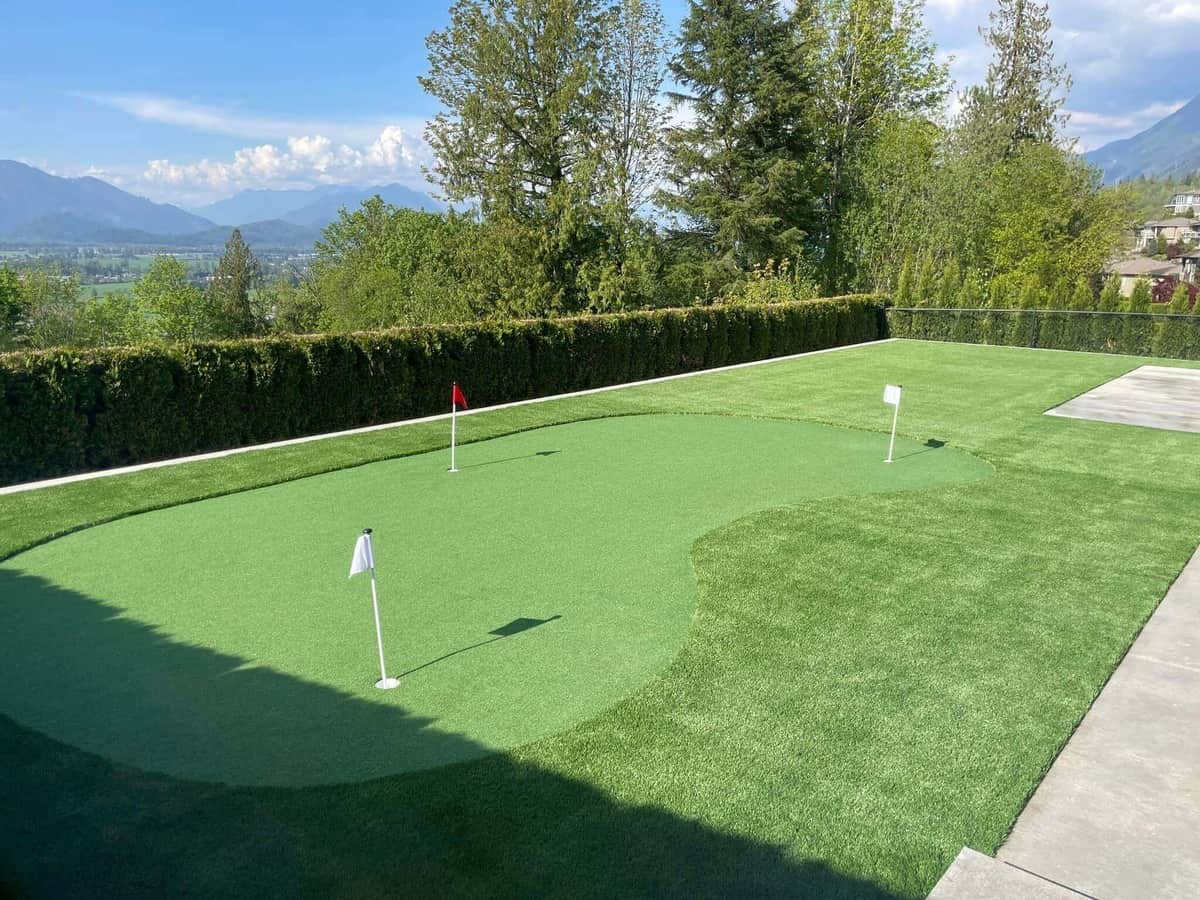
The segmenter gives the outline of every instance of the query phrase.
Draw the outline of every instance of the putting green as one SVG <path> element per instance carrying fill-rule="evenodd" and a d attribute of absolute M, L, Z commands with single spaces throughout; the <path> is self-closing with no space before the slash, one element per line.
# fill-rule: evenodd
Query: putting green
<path fill-rule="evenodd" d="M 0 660 L 0 711 L 36 730 L 119 763 L 186 778 L 239 784 L 294 786 L 354 781 L 473 758 L 559 732 L 624 698 L 666 667 L 685 641 L 696 603 L 689 548 L 703 534 L 753 511 L 816 497 L 915 489 L 983 478 L 991 468 L 966 453 L 900 440 L 894 465 L 883 464 L 887 436 L 792 421 L 700 416 L 650 415 L 593 420 L 531 431 L 460 447 L 458 474 L 446 473 L 446 452 L 402 458 L 122 519 L 58 539 L 0 564 L 0 630 L 14 637 Z M 389 671 L 402 679 L 394 692 L 374 689 L 378 673 L 368 579 L 346 578 L 353 544 L 362 527 L 373 527 Z"/>

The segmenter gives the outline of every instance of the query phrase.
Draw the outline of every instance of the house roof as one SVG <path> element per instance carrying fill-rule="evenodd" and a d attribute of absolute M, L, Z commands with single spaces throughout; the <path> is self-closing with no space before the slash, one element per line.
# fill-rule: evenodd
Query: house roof
<path fill-rule="evenodd" d="M 1161 220 L 1152 220 L 1145 223 L 1144 227 L 1158 227 L 1162 228 L 1171 227 L 1189 227 L 1195 224 L 1197 221 L 1186 217 L 1175 217 Z"/>
<path fill-rule="evenodd" d="M 1157 260 L 1143 256 L 1137 256 L 1129 259 L 1111 262 L 1106 267 L 1107 272 L 1126 277 L 1163 277 L 1181 274 L 1181 266 L 1178 262 Z"/>

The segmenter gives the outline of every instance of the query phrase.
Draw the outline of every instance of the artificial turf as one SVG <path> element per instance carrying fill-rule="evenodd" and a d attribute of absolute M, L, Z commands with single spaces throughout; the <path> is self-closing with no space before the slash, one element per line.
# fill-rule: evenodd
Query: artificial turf
<path fill-rule="evenodd" d="M 595 416 L 671 412 L 796 419 L 879 432 L 889 421 L 877 398 L 885 380 L 906 385 L 900 428 L 914 442 L 964 449 L 994 466 L 993 477 L 908 492 L 862 493 L 860 488 L 729 509 L 689 535 L 699 601 L 680 650 L 666 668 L 611 706 L 559 732 L 484 758 L 362 782 L 290 789 L 212 785 L 154 773 L 57 741 L 10 719 L 0 720 L 0 785 L 7 878 L 33 895 L 486 896 L 923 896 L 963 844 L 991 852 L 1200 537 L 1200 436 L 1042 416 L 1042 411 L 1146 361 L 1121 357 L 900 342 L 477 416 L 462 424 L 469 440 Z M 422 426 L 0 498 L 0 554 L 8 556 L 66 531 L 138 511 L 442 446 L 443 427 Z M 156 624 L 137 628 L 90 677 L 105 679 L 127 655 L 158 654 L 154 667 L 209 672 L 237 659 Z M 279 702 L 393 712 L 379 703 L 272 668 Z M 44 587 L 47 603 L 91 611 L 82 633 L 106 632 L 132 616 Z M 556 619 L 482 649 L 529 648 L 569 620 Z M 42 553 L 146 523 L 165 513 L 129 519 L 44 546 Z M 335 571 L 342 599 L 330 605 L 362 615 L 362 589 Z M 0 602 L 11 603 L 16 569 L 37 553 L 11 559 L 0 572 Z M 330 540 L 330 566 L 345 568 L 348 536 Z M 160 608 L 139 625 L 164 617 L 175 629 L 193 613 Z M 519 463 L 529 469 L 569 463 L 567 451 Z M 5 654 L 30 655 L 6 622 Z M 577 517 L 563 528 L 586 539 L 594 523 Z M 522 434 L 529 447 L 553 449 L 538 439 L 570 428 Z M 155 709 L 142 725 L 151 744 L 163 719 Z M 548 618 L 555 610 L 521 608 L 511 617 Z M 379 524 L 381 561 L 396 548 Z M 702 487 L 711 488 L 723 463 L 715 458 Z M 93 558 L 94 578 L 118 568 Z M 253 494 L 193 506 L 197 513 Z M 10 684 L 0 709 L 12 715 Z M 710 425 L 727 419 L 670 419 Z M 856 436 L 878 446 L 880 433 Z"/>
<path fill-rule="evenodd" d="M 917 489 L 988 476 L 990 467 L 963 452 L 902 441 L 892 465 L 884 463 L 886 441 L 879 434 L 792 421 L 720 416 L 643 415 L 606 418 L 530 430 L 464 447 L 459 473 L 447 473 L 445 453 L 420 454 L 129 517 L 52 541 L 0 564 L 0 630 L 22 638 L 0 661 L 0 707 L 21 723 L 68 744 L 150 771 L 223 783 L 293 786 L 347 782 L 461 761 L 552 735 L 605 710 L 666 667 L 684 643 L 697 599 L 689 552 L 698 537 L 747 513 L 810 498 Z M 348 583 L 348 551 L 362 525 L 372 525 L 383 584 L 393 674 L 402 677 L 403 690 L 379 692 L 373 621 L 366 582 Z"/>

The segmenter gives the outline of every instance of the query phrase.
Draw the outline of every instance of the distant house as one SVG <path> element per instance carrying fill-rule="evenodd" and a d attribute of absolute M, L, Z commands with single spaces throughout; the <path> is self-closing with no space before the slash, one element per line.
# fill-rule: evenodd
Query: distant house
<path fill-rule="evenodd" d="M 1184 251 L 1177 260 L 1181 264 L 1182 280 L 1195 284 L 1200 276 L 1200 248 L 1195 248 Z"/>
<path fill-rule="evenodd" d="M 1183 264 L 1179 261 L 1163 261 L 1141 256 L 1114 262 L 1105 267 L 1106 274 L 1119 276 L 1121 293 L 1126 297 L 1131 295 L 1135 285 L 1139 279 L 1145 278 L 1153 285 L 1169 278 L 1182 279 L 1184 272 Z"/>
<path fill-rule="evenodd" d="M 1167 219 L 1147 221 L 1138 231 L 1136 250 L 1151 250 L 1161 236 L 1169 243 L 1181 243 L 1194 244 L 1200 241 L 1200 221 L 1184 217 L 1176 217 Z"/>
<path fill-rule="evenodd" d="M 1174 194 L 1170 201 L 1165 206 L 1166 209 L 1171 209 L 1176 216 L 1187 213 L 1190 208 L 1200 213 L 1200 189 L 1185 189 L 1184 191 Z"/>

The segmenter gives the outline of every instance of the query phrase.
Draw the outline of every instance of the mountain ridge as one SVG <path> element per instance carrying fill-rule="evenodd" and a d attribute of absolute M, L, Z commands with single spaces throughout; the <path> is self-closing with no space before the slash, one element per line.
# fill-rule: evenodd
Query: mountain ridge
<path fill-rule="evenodd" d="M 322 185 L 311 189 L 283 191 L 261 190 L 246 191 L 202 209 L 213 210 L 222 221 L 169 204 L 161 204 L 139 197 L 94 177 L 63 178 L 13 160 L 0 160 L 0 245 L 35 244 L 60 245 L 98 244 L 176 247 L 182 249 L 206 249 L 222 246 L 235 226 L 252 246 L 282 249 L 311 248 L 325 226 L 336 219 L 341 208 L 354 209 L 374 194 L 395 205 L 437 212 L 444 207 L 426 194 L 397 183 L 375 186 Z"/>
<path fill-rule="evenodd" d="M 211 221 L 170 204 L 160 204 L 132 194 L 94 177 L 66 178 L 53 175 L 14 160 L 0 160 L 0 234 L 44 218 L 59 215 L 71 216 L 80 221 L 91 221 L 105 227 L 164 235 L 195 231 L 214 226 Z"/>
<path fill-rule="evenodd" d="M 440 212 L 445 207 L 427 194 L 398 183 L 380 185 L 321 185 L 305 189 L 250 189 L 208 205 L 195 208 L 191 211 L 221 225 L 234 225 L 240 222 L 274 219 L 308 227 L 323 227 L 335 219 L 342 208 L 355 209 L 372 196 L 379 195 L 387 202 L 400 207 Z"/>
<path fill-rule="evenodd" d="M 1103 170 L 1105 183 L 1115 183 L 1139 177 L 1180 177 L 1200 169 L 1200 94 L 1176 111 L 1135 135 L 1109 143 L 1085 154 L 1087 161 Z"/>

